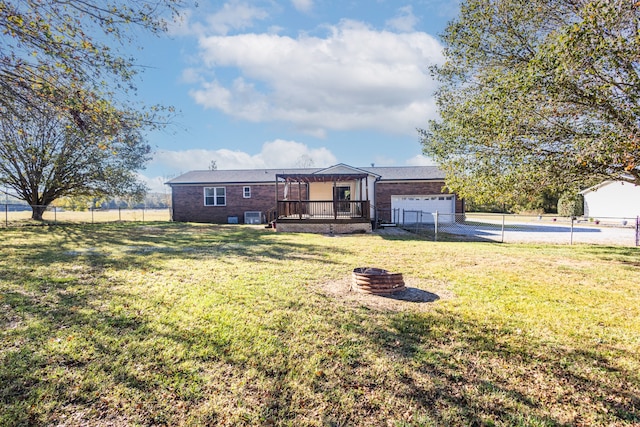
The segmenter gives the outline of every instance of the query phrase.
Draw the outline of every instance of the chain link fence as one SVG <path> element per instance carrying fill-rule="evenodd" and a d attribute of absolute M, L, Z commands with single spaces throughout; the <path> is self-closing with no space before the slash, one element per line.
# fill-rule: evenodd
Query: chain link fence
<path fill-rule="evenodd" d="M 523 215 L 483 213 L 443 214 L 436 212 L 389 209 L 383 212 L 378 210 L 376 228 L 398 227 L 436 241 L 480 241 L 510 243 L 523 243 L 527 242 L 567 244 L 600 244 L 622 246 L 640 246 L 640 216 L 635 218 L 602 218 L 564 217 L 549 215 Z M 169 208 L 157 209 L 141 208 L 89 209 L 85 211 L 69 211 L 58 207 L 48 206 L 43 213 L 43 224 L 83 224 L 115 222 L 171 221 L 171 212 Z M 4 221 L 0 221 L 0 226 L 9 227 L 16 227 L 34 224 L 31 219 L 32 209 L 29 205 L 4 203 L 0 205 L 0 215 L 4 214 Z"/>
<path fill-rule="evenodd" d="M 82 224 L 116 222 L 171 221 L 171 213 L 169 208 L 158 209 L 140 208 L 90 209 L 83 211 L 72 211 L 53 206 L 43 207 L 44 209 L 42 224 Z M 16 227 L 34 224 L 31 219 L 32 215 L 32 206 L 21 204 L 6 204 L 0 204 L 0 214 L 4 216 L 0 226 L 9 227 Z"/>
<path fill-rule="evenodd" d="M 640 217 L 630 218 L 602 218 L 564 217 L 549 215 L 526 215 L 479 213 L 451 214 L 442 214 L 435 212 L 396 210 L 387 213 L 383 216 L 393 220 L 376 224 L 380 227 L 398 227 L 436 241 L 480 241 L 510 243 L 524 243 L 528 242 L 566 244 L 598 244 L 622 246 L 640 246 Z"/>

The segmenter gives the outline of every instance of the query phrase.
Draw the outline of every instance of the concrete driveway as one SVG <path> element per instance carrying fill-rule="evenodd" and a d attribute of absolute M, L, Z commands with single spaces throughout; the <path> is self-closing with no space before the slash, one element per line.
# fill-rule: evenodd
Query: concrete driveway
<path fill-rule="evenodd" d="M 501 221 L 492 223 L 484 222 L 444 224 L 439 226 L 439 232 L 448 233 L 468 237 L 474 240 L 483 240 L 511 242 L 538 242 L 543 243 L 576 244 L 580 243 L 601 244 L 621 246 L 636 246 L 636 232 L 635 227 L 624 226 L 601 226 L 590 223 L 574 223 L 573 228 L 570 224 L 519 222 L 509 222 L 505 224 L 503 233 Z"/>

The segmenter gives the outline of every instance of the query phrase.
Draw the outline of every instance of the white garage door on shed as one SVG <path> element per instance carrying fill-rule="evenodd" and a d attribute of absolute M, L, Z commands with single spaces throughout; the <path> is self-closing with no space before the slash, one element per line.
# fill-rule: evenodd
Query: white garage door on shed
<path fill-rule="evenodd" d="M 439 214 L 438 223 L 450 223 L 454 222 L 455 206 L 455 195 L 413 195 L 391 196 L 391 202 L 394 222 L 401 223 L 435 223 L 435 212 Z"/>

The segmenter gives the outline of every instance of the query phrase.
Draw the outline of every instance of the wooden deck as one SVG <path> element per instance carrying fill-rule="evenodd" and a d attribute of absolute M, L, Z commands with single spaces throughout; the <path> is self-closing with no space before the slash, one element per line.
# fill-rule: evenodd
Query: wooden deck
<path fill-rule="evenodd" d="M 370 212 L 369 201 L 288 201 L 282 200 L 277 202 L 277 221 L 313 221 L 322 223 L 339 222 L 370 222 Z"/>

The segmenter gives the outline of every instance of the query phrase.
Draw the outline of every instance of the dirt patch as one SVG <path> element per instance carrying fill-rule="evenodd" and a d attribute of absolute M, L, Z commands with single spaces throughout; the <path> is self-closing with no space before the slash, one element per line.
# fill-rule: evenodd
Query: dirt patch
<path fill-rule="evenodd" d="M 376 234 L 384 236 L 404 236 L 404 235 L 408 236 L 412 234 L 408 231 L 400 227 L 395 226 L 397 227 L 390 227 L 378 228 L 375 232 Z"/>
<path fill-rule="evenodd" d="M 366 294 L 351 290 L 352 279 L 350 275 L 338 280 L 324 283 L 320 285 L 322 292 L 330 296 L 359 305 L 364 305 L 370 308 L 382 310 L 397 311 L 405 311 L 409 310 L 418 311 L 425 311 L 433 309 L 440 301 L 454 298 L 455 296 L 449 289 L 448 283 L 440 281 L 432 280 L 408 278 L 404 279 L 406 290 L 389 295 L 380 295 Z"/>

